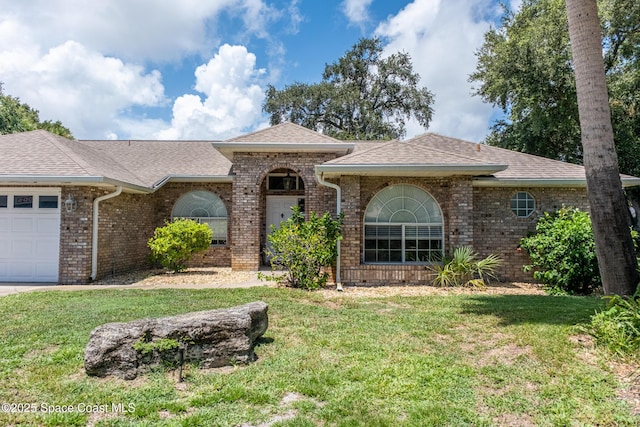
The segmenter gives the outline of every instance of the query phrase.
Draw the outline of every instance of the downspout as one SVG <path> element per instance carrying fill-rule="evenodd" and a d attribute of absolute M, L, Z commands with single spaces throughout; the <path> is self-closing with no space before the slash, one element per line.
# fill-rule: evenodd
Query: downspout
<path fill-rule="evenodd" d="M 337 205 L 336 212 L 338 218 L 341 213 L 341 188 L 339 185 L 328 182 L 323 179 L 321 174 L 316 171 L 315 175 L 317 182 L 321 185 L 331 188 L 335 189 L 337 193 Z M 336 242 L 337 257 L 336 260 L 336 289 L 339 291 L 343 291 L 342 287 L 341 278 L 340 268 L 341 254 L 341 239 Z"/>
<path fill-rule="evenodd" d="M 99 218 L 99 204 L 101 201 L 115 197 L 121 194 L 122 190 L 122 186 L 118 186 L 115 192 L 104 195 L 96 198 L 93 202 L 93 211 L 92 234 L 92 257 L 91 264 L 92 266 L 90 279 L 91 281 L 95 280 L 97 276 L 98 264 L 98 232 L 99 226 L 98 222 Z"/>

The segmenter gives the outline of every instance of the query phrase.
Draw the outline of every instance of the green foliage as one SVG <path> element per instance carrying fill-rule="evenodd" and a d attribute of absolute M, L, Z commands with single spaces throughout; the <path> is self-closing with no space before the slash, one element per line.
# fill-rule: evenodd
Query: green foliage
<path fill-rule="evenodd" d="M 194 253 L 206 250 L 210 246 L 212 238 L 212 232 L 207 224 L 200 224 L 195 221 L 187 219 L 177 219 L 171 222 L 166 222 L 165 226 L 156 228 L 153 238 L 148 241 L 148 245 L 151 250 L 152 259 L 164 267 L 172 270 L 176 272 L 182 271 L 186 268 L 186 264 Z"/>
<path fill-rule="evenodd" d="M 596 339 L 597 343 L 604 346 L 613 353 L 623 357 L 633 357 L 637 358 L 640 351 L 640 289 L 638 289 L 633 296 L 627 297 L 616 295 L 603 297 L 608 300 L 608 307 L 592 316 L 591 321 L 587 329 Z"/>
<path fill-rule="evenodd" d="M 305 222 L 303 212 L 296 206 L 292 208 L 294 214 L 287 220 L 282 222 L 279 228 L 272 227 L 272 231 L 268 237 L 270 246 L 266 251 L 271 261 L 272 271 L 283 269 L 287 272 L 285 276 L 280 277 L 260 275 L 261 278 L 269 280 L 285 280 L 289 286 L 308 290 L 317 289 L 326 284 L 328 277 L 328 272 L 322 272 L 323 268 L 333 266 L 337 257 L 337 242 L 341 237 L 340 230 L 342 222 L 342 218 L 335 220 L 327 213 L 319 217 L 312 211 L 309 220 Z"/>
<path fill-rule="evenodd" d="M 339 139 L 391 139 L 403 137 L 406 132 L 406 121 L 413 117 L 426 129 L 432 116 L 433 95 L 425 88 L 418 87 L 420 76 L 414 72 L 410 56 L 403 52 L 382 57 L 383 48 L 381 40 L 363 38 L 335 63 L 326 65 L 321 83 L 311 84 L 295 83 L 281 90 L 268 86 L 263 110 L 270 115 L 270 121 L 272 125 L 290 121 Z"/>
<path fill-rule="evenodd" d="M 534 268 L 534 278 L 551 288 L 553 292 L 563 291 L 572 294 L 590 294 L 601 284 L 597 260 L 595 252 L 595 245 L 591 223 L 588 213 L 572 208 L 564 207 L 553 214 L 546 213 L 538 222 L 536 228 L 536 233 L 521 240 L 521 247 L 529 253 L 531 264 L 524 267 L 527 272 Z"/>
<path fill-rule="evenodd" d="M 478 259 L 478 255 L 470 246 L 463 246 L 455 250 L 451 259 L 445 261 L 442 266 L 438 265 L 430 267 L 436 274 L 434 281 L 434 285 L 443 287 L 460 286 L 483 287 L 487 284 L 491 278 L 496 279 L 496 269 L 502 264 L 502 260 L 498 256 L 491 254 L 483 259 Z"/>
<path fill-rule="evenodd" d="M 477 69 L 470 76 L 470 81 L 478 84 L 475 94 L 503 111 L 504 117 L 495 122 L 487 139 L 488 144 L 575 163 L 582 163 L 582 151 L 576 93 L 565 6 L 564 0 L 524 0 L 519 10 L 515 13 L 504 4 L 501 25 L 488 31 L 482 46 L 477 52 Z M 640 173 L 640 80 L 640 3 L 634 0 L 599 0 L 606 68 L 616 145 L 621 173 L 636 175 Z"/>
<path fill-rule="evenodd" d="M 164 352 L 179 349 L 180 344 L 177 340 L 173 339 L 162 338 L 154 341 L 149 341 L 141 339 L 132 345 L 133 349 L 143 355 L 151 354 L 156 351 L 159 352 Z"/>
<path fill-rule="evenodd" d="M 0 134 L 8 134 L 42 129 L 73 140 L 70 130 L 63 126 L 60 121 L 53 122 L 48 120 L 41 123 L 39 116 L 39 112 L 25 103 L 20 102 L 20 99 L 8 95 L 4 95 L 2 89 L 2 83 L 0 83 Z"/>

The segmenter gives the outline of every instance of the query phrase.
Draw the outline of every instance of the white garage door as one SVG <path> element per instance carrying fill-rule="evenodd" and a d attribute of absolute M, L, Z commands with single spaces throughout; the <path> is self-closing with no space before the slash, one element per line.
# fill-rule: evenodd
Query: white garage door
<path fill-rule="evenodd" d="M 0 282 L 58 282 L 60 232 L 60 190 L 37 190 L 32 188 L 16 189 L 0 189 Z"/>

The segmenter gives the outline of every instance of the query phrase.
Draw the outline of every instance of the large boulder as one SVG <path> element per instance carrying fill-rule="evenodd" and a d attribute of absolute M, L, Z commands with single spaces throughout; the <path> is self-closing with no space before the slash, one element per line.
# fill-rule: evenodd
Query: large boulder
<path fill-rule="evenodd" d="M 112 375 L 129 380 L 133 379 L 139 374 L 161 364 L 178 365 L 181 351 L 185 363 L 194 362 L 205 368 L 209 368 L 241 363 L 247 363 L 255 360 L 254 347 L 257 339 L 264 334 L 268 326 L 267 303 L 258 301 L 232 308 L 189 313 L 171 317 L 138 320 L 126 323 L 111 323 L 100 326 L 93 330 L 85 351 L 84 364 L 87 375 L 102 376 Z"/>

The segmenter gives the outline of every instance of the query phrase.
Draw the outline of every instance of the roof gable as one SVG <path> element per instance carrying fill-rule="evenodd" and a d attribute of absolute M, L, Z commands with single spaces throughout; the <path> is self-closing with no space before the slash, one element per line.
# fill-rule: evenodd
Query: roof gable
<path fill-rule="evenodd" d="M 344 142 L 299 125 L 289 122 L 285 122 L 280 124 L 263 129 L 247 134 L 226 140 L 226 142 L 268 143 L 279 143 L 284 144 L 289 143 L 300 144 L 309 143 L 307 144 L 330 143 L 344 143 Z"/>

